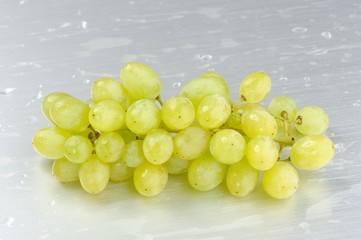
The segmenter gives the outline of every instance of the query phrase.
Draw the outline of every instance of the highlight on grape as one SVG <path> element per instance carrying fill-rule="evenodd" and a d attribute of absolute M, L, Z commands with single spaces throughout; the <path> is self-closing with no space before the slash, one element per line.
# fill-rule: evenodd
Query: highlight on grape
<path fill-rule="evenodd" d="M 299 186 L 299 170 L 317 170 L 327 165 L 332 159 L 335 153 L 333 141 L 324 134 L 329 124 L 328 114 L 321 108 L 317 106 L 298 107 L 294 99 L 288 96 L 276 96 L 266 107 L 260 103 L 271 91 L 271 79 L 265 72 L 254 72 L 246 76 L 240 83 L 238 99 L 232 100 L 229 87 L 221 75 L 215 72 L 207 72 L 185 84 L 176 96 L 171 97 L 163 102 L 160 96 L 162 85 L 159 76 L 150 66 L 137 62 L 128 62 L 120 70 L 120 81 L 105 76 L 94 81 L 91 88 L 91 98 L 84 102 L 64 92 L 54 92 L 47 95 L 42 102 L 42 113 L 54 125 L 38 130 L 34 135 L 32 141 L 35 151 L 45 158 L 53 160 L 52 174 L 62 183 L 79 181 L 84 190 L 92 194 L 98 194 L 105 189 L 109 181 L 117 182 L 130 180 L 139 194 L 149 197 L 158 195 L 166 187 L 169 175 L 187 174 L 189 185 L 198 191 L 210 191 L 225 182 L 230 194 L 237 197 L 247 196 L 259 185 L 271 197 L 277 199 L 286 199 L 293 195 Z"/>

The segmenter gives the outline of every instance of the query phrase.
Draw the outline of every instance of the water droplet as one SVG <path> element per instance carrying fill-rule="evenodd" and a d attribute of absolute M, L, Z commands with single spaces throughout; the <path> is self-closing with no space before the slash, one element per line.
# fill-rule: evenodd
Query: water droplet
<path fill-rule="evenodd" d="M 81 27 L 84 29 L 88 28 L 87 27 L 87 22 L 86 21 L 82 21 L 81 23 Z"/>
<path fill-rule="evenodd" d="M 307 83 L 303 86 L 308 87 L 312 86 L 311 85 L 310 83 Z"/>
<path fill-rule="evenodd" d="M 197 54 L 196 56 L 195 54 L 195 59 L 203 61 L 208 61 L 212 60 L 213 56 L 211 55 L 203 55 Z"/>
<path fill-rule="evenodd" d="M 180 82 L 175 82 L 171 85 L 176 88 L 177 88 L 181 86 L 183 84 Z"/>
<path fill-rule="evenodd" d="M 287 82 L 288 80 L 288 78 L 283 76 L 282 78 L 281 76 L 279 80 L 282 82 Z"/>
<path fill-rule="evenodd" d="M 331 39 L 332 37 L 332 36 L 331 32 L 323 32 L 322 31 L 321 36 L 326 39 Z"/>
<path fill-rule="evenodd" d="M 361 105 L 360 103 L 356 102 L 352 104 L 354 105 L 352 106 L 356 107 L 360 107 Z"/>
<path fill-rule="evenodd" d="M 304 27 L 294 27 L 292 30 L 293 32 L 298 33 L 303 33 L 308 31 L 308 29 Z"/>
<path fill-rule="evenodd" d="M 83 82 L 87 84 L 91 83 L 90 82 L 90 80 L 88 79 L 84 79 Z"/>
<path fill-rule="evenodd" d="M 6 88 L 1 90 L 0 91 L 0 95 L 5 95 L 3 96 L 8 95 L 17 89 L 18 88 Z"/>
<path fill-rule="evenodd" d="M 347 148 L 345 147 L 343 143 L 336 143 L 335 145 L 334 143 L 335 151 L 336 153 L 343 152 L 345 152 Z"/>

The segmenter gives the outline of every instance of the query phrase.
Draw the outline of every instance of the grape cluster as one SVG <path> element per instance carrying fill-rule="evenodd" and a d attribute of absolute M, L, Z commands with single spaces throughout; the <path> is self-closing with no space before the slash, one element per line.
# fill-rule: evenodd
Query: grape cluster
<path fill-rule="evenodd" d="M 48 159 L 54 159 L 52 173 L 61 183 L 79 181 L 84 190 L 93 194 L 101 193 L 110 181 L 124 181 L 131 178 L 136 190 L 142 195 L 149 197 L 159 194 L 166 186 L 169 174 L 187 174 L 189 183 L 195 190 L 206 191 L 214 189 L 224 180 L 231 195 L 239 197 L 245 196 L 254 190 L 260 181 L 265 192 L 272 197 L 278 199 L 288 198 L 296 191 L 299 181 L 298 170 L 317 170 L 329 163 L 334 155 L 334 146 L 331 140 L 323 134 L 328 127 L 328 115 L 322 108 L 315 106 L 307 106 L 299 109 L 293 99 L 287 96 L 278 96 L 272 99 L 267 108 L 259 103 L 267 96 L 271 88 L 271 78 L 264 72 L 254 72 L 245 77 L 240 84 L 238 101 L 232 101 L 228 85 L 221 75 L 215 72 L 208 72 L 184 85 L 178 95 L 169 98 L 163 103 L 160 97 L 162 87 L 160 79 L 156 72 L 147 65 L 136 62 L 129 62 L 122 67 L 120 74 L 121 81 L 106 77 L 98 79 L 92 84 L 90 101 L 83 102 L 74 97 L 62 92 L 49 93 L 42 102 L 42 112 L 54 125 L 38 130 L 33 137 L 33 145 L 37 153 Z"/>

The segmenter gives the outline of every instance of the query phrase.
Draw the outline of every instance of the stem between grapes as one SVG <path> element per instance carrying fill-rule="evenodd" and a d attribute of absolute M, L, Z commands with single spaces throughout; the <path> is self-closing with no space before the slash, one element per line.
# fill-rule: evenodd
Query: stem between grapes
<path fill-rule="evenodd" d="M 159 94 L 156 98 L 157 101 L 159 102 L 160 106 L 163 106 L 163 102 L 160 95 Z"/>

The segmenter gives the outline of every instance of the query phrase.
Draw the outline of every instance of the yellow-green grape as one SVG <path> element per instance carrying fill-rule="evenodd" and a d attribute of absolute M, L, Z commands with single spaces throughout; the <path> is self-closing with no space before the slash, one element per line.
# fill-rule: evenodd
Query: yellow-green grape
<path fill-rule="evenodd" d="M 290 122 L 293 122 L 295 118 L 296 114 L 298 110 L 295 100 L 288 96 L 278 96 L 273 98 L 269 104 L 268 109 L 269 113 L 273 115 L 276 119 L 284 119 L 284 114 L 286 113 L 287 120 Z M 284 126 L 283 121 L 278 121 L 278 126 Z"/>
<path fill-rule="evenodd" d="M 135 169 L 133 179 L 136 190 L 143 196 L 150 197 L 158 195 L 165 187 L 167 183 L 168 179 L 168 172 L 167 168 L 163 165 L 156 165 L 149 162 L 145 161 Z"/>
<path fill-rule="evenodd" d="M 61 128 L 74 133 L 79 133 L 85 130 L 89 125 L 89 121 L 88 117 L 89 111 L 89 106 L 85 103 L 73 97 L 61 97 L 54 101 L 50 108 L 50 116 L 54 124 L 60 128 Z"/>
<path fill-rule="evenodd" d="M 239 197 L 243 197 L 247 195 L 252 192 L 255 188 L 258 182 L 259 175 L 259 171 L 250 166 L 247 160 L 245 158 L 240 161 L 229 166 L 227 172 L 226 177 L 226 181 L 227 187 L 230 193 L 235 196 Z"/>
<path fill-rule="evenodd" d="M 206 153 L 192 161 L 189 167 L 188 172 L 188 180 L 191 186 L 195 189 L 201 191 L 208 191 L 213 189 L 217 187 L 223 180 L 226 174 L 227 169 L 227 165 L 221 163 L 215 160 L 210 153 Z"/>
<path fill-rule="evenodd" d="M 327 114 L 322 108 L 315 106 L 309 106 L 301 109 L 297 112 L 295 120 L 297 130 L 303 134 L 306 135 L 319 135 L 323 133 L 327 130 L 329 123 L 329 119 Z"/>
<path fill-rule="evenodd" d="M 251 138 L 247 144 L 246 149 L 246 157 L 250 165 L 254 168 L 258 170 L 267 170 L 271 168 L 276 162 L 279 154 L 277 145 L 273 139 L 268 136 L 258 135 L 258 136 Z"/>
<path fill-rule="evenodd" d="M 158 128 L 161 122 L 161 117 L 160 110 L 153 100 L 143 99 L 137 101 L 130 105 L 127 111 L 126 116 L 126 125 L 133 133 L 141 135 L 145 135 L 150 131 L 154 129 Z"/>
<path fill-rule="evenodd" d="M 94 142 L 96 140 L 97 136 L 98 133 L 97 133 L 90 127 L 84 130 L 84 131 L 79 133 L 78 135 L 88 138 L 91 142 Z"/>
<path fill-rule="evenodd" d="M 223 124 L 222 128 L 228 128 L 238 130 L 242 130 L 242 125 L 241 123 L 242 115 L 239 114 L 235 112 L 231 112 L 231 113 L 228 118 L 224 125 Z"/>
<path fill-rule="evenodd" d="M 234 130 L 230 129 L 222 129 L 215 133 L 212 137 L 210 141 L 209 148 L 212 155 L 218 162 L 226 164 L 232 164 L 237 162 L 241 160 L 245 154 L 246 143 L 242 135 L 238 132 Z"/>
<path fill-rule="evenodd" d="M 65 158 L 59 158 L 61 159 L 57 159 L 53 162 L 52 169 L 52 173 L 59 181 L 64 183 L 73 182 L 79 180 L 79 172 L 80 164 L 77 164 L 69 161 Z"/>
<path fill-rule="evenodd" d="M 191 162 L 191 161 L 186 160 L 178 158 L 178 157 L 173 154 L 171 157 L 165 164 L 168 170 L 168 173 L 171 174 L 175 175 L 180 174 L 187 172 L 189 166 Z"/>
<path fill-rule="evenodd" d="M 334 145 L 332 141 L 328 137 L 321 135 L 317 136 L 305 136 L 292 145 L 290 155 L 291 162 L 298 168 L 304 170 L 317 170 L 327 165 L 332 159 L 335 153 Z"/>
<path fill-rule="evenodd" d="M 42 104 L 42 111 L 46 118 L 52 122 L 54 121 L 51 119 L 50 112 L 51 105 L 57 100 L 60 98 L 68 97 L 72 97 L 68 94 L 63 92 L 54 92 L 49 94 L 43 99 Z"/>
<path fill-rule="evenodd" d="M 200 156 L 207 151 L 209 143 L 211 137 L 209 132 L 199 127 L 189 127 L 177 133 L 174 139 L 174 154 L 181 159 L 190 160 L 194 159 Z"/>
<path fill-rule="evenodd" d="M 242 81 L 239 90 L 240 97 L 247 102 L 251 103 L 255 103 L 259 102 L 265 98 L 268 94 L 271 88 L 271 79 L 266 73 L 262 72 L 253 72 L 245 77 Z"/>
<path fill-rule="evenodd" d="M 81 163 L 88 159 L 92 154 L 93 148 L 93 146 L 89 139 L 83 136 L 78 135 L 74 135 L 70 137 L 69 137 L 64 144 L 64 152 L 65 156 L 70 162 L 77 163 Z"/>
<path fill-rule="evenodd" d="M 222 96 L 229 100 L 231 99 L 229 89 L 227 84 L 220 74 L 213 72 L 207 72 L 200 77 L 190 81 L 182 87 L 180 91 L 180 95 L 189 98 L 192 102 L 195 109 L 197 109 L 201 101 L 207 96 L 217 94 Z"/>
<path fill-rule="evenodd" d="M 95 150 L 97 155 L 101 161 L 109 163 L 114 162 L 118 160 L 122 157 L 123 152 L 125 143 L 123 139 L 118 133 L 114 132 L 109 132 L 111 133 L 103 133 L 97 140 L 95 146 Z"/>
<path fill-rule="evenodd" d="M 189 126 L 193 123 L 195 116 L 195 110 L 192 103 L 188 98 L 181 96 L 174 96 L 165 101 L 162 107 L 161 112 L 161 117 L 165 125 L 170 129 L 176 131 L 183 129 Z"/>
<path fill-rule="evenodd" d="M 93 128 L 99 131 L 104 132 L 110 132 L 115 131 L 120 129 L 124 126 L 125 118 L 125 111 L 121 104 L 112 100 L 104 100 L 94 105 L 91 109 L 89 113 L 89 121 Z"/>
<path fill-rule="evenodd" d="M 143 140 L 136 140 L 132 141 L 125 146 L 125 148 L 122 159 L 124 160 L 129 167 L 136 167 L 143 163 L 146 159 L 143 152 Z"/>
<path fill-rule="evenodd" d="M 265 192 L 270 196 L 276 199 L 284 199 L 288 198 L 294 194 L 297 189 L 299 180 L 299 176 L 295 168 L 288 162 L 280 161 L 275 164 L 272 168 L 264 172 L 262 179 L 262 186 Z"/>
<path fill-rule="evenodd" d="M 130 129 L 123 129 L 116 131 L 116 132 L 121 135 L 125 143 L 127 144 L 137 139 L 137 135 L 129 130 Z"/>
<path fill-rule="evenodd" d="M 120 160 L 110 163 L 110 181 L 117 182 L 124 181 L 132 177 L 134 172 L 134 168 L 129 167 L 122 158 L 121 160 Z"/>
<path fill-rule="evenodd" d="M 39 130 L 35 133 L 32 139 L 33 146 L 37 153 L 46 158 L 52 159 L 56 159 L 64 157 L 64 144 L 71 135 L 70 133 L 57 127 L 47 127 Z"/>
<path fill-rule="evenodd" d="M 154 129 L 145 136 L 143 143 L 143 151 L 144 155 L 148 161 L 154 164 L 162 164 L 169 160 L 173 152 L 174 145 L 173 143 L 173 139 L 169 132 L 163 129 Z"/>
<path fill-rule="evenodd" d="M 246 111 L 253 110 L 257 110 L 266 111 L 267 109 L 265 107 L 258 103 L 253 103 L 245 102 L 239 103 L 240 102 L 233 104 L 232 109 L 233 112 L 236 112 L 241 115 Z"/>
<path fill-rule="evenodd" d="M 249 111 L 245 111 L 242 116 L 242 129 L 245 134 L 250 138 L 254 137 L 258 135 L 264 135 L 269 136 L 273 138 L 276 136 L 277 132 L 277 123 L 274 117 L 266 111 L 258 110 L 251 110 Z"/>
<path fill-rule="evenodd" d="M 124 88 L 122 84 L 118 81 L 109 77 L 103 77 L 98 79 L 94 82 L 92 86 L 91 91 L 92 100 L 96 103 L 106 100 L 112 100 L 117 102 L 121 104 L 124 109 L 127 109 L 130 104 L 132 101 L 131 97 L 129 95 Z"/>
<path fill-rule="evenodd" d="M 201 126 L 207 129 L 213 129 L 221 127 L 227 120 L 231 112 L 231 106 L 228 100 L 224 97 L 220 95 L 211 95 L 204 98 L 200 103 L 197 109 L 196 113 L 196 117 L 198 121 Z"/>
<path fill-rule="evenodd" d="M 136 100 L 143 99 L 147 99 L 154 100 L 160 93 L 162 88 L 160 79 L 156 72 L 150 67 L 144 64 L 137 62 L 130 62 L 125 64 L 122 68 L 120 73 L 120 77 L 122 81 L 124 87 L 131 96 L 133 98 Z"/>
<path fill-rule="evenodd" d="M 89 193 L 93 194 L 97 194 L 103 191 L 107 185 L 109 181 L 110 177 L 110 168 L 109 164 L 101 161 L 97 156 L 98 155 L 93 154 L 88 160 L 81 164 L 79 171 L 79 179 L 83 189 Z"/>

